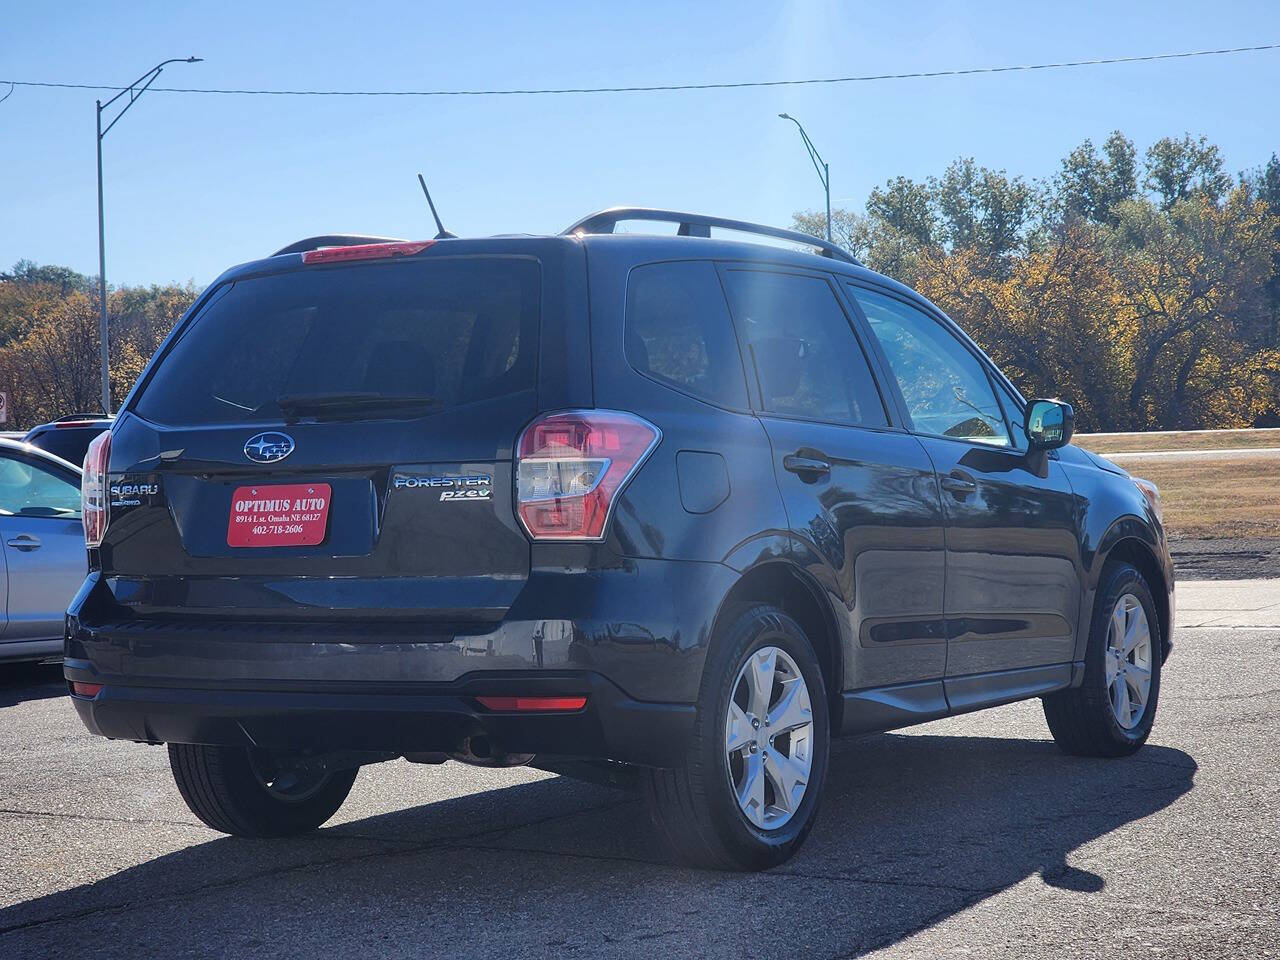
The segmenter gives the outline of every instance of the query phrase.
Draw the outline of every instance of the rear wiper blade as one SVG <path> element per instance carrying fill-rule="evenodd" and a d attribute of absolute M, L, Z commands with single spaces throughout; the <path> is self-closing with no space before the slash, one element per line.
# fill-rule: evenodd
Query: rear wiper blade
<path fill-rule="evenodd" d="M 378 409 L 385 410 L 428 407 L 439 403 L 438 398 L 430 395 L 382 394 L 371 392 L 336 392 L 330 393 L 294 394 L 278 396 L 275 401 L 277 405 L 286 416 L 294 416 L 349 413 Z"/>

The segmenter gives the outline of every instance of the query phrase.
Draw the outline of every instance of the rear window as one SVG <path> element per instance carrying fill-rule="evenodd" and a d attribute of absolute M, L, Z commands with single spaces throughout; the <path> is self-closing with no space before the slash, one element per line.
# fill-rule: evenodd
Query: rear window
<path fill-rule="evenodd" d="M 100 433 L 107 429 L 108 423 L 100 426 L 90 427 L 61 428 L 51 427 L 30 438 L 28 442 L 77 466 L 82 465 L 89 443 Z"/>
<path fill-rule="evenodd" d="M 135 406 L 138 414 L 154 422 L 180 425 L 246 422 L 281 416 L 280 397 L 362 394 L 432 397 L 431 412 L 534 388 L 540 296 L 538 263 L 514 257 L 404 261 L 302 270 L 230 283 L 189 323 L 156 368 Z"/>

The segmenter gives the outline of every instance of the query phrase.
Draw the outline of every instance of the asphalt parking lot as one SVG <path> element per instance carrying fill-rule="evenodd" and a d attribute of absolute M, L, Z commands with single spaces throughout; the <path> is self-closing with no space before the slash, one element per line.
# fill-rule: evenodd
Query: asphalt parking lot
<path fill-rule="evenodd" d="M 1066 758 L 1051 744 L 1036 701 L 836 745 L 821 822 L 797 859 L 770 874 L 738 875 L 683 870 L 667 864 L 638 799 L 527 769 L 491 771 L 454 764 L 426 768 L 401 761 L 364 769 L 345 808 L 311 839 L 268 843 L 222 837 L 195 822 L 172 787 L 164 749 L 101 741 L 81 729 L 54 668 L 0 668 L 0 957 L 563 957 L 843 957 L 867 954 L 900 957 L 1280 957 L 1280 581 L 1188 583 L 1180 587 L 1178 644 L 1164 677 L 1159 716 L 1149 747 L 1125 761 Z"/>

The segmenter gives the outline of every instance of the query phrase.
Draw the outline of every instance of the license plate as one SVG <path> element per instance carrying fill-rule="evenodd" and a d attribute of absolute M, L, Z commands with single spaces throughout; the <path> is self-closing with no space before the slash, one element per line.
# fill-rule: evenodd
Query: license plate
<path fill-rule="evenodd" d="M 315 545 L 322 542 L 326 534 L 332 488 L 326 483 L 242 486 L 235 490 L 232 499 L 227 538 L 228 545 L 234 547 L 270 547 Z"/>

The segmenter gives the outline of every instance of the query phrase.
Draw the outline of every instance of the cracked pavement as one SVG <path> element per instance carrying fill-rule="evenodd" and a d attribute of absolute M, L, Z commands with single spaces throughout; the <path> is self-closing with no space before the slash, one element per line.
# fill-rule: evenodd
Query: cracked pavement
<path fill-rule="evenodd" d="M 1280 602 L 1280 581 L 1179 586 L 1187 623 L 1230 618 L 1230 624 L 1178 629 L 1151 742 L 1136 757 L 1115 761 L 1066 758 L 1053 747 L 1036 701 L 836 744 L 821 819 L 800 855 L 779 869 L 755 875 L 698 872 L 669 865 L 639 799 L 537 771 L 388 763 L 364 769 L 343 809 L 325 829 L 300 841 L 252 841 L 226 838 L 202 826 L 187 812 L 170 780 L 164 749 L 98 740 L 81 728 L 54 668 L 0 667 L 0 956 L 7 957 L 618 957 L 1126 957 L 1280 957 L 1280 705 L 1280 636 L 1267 595 Z"/>

